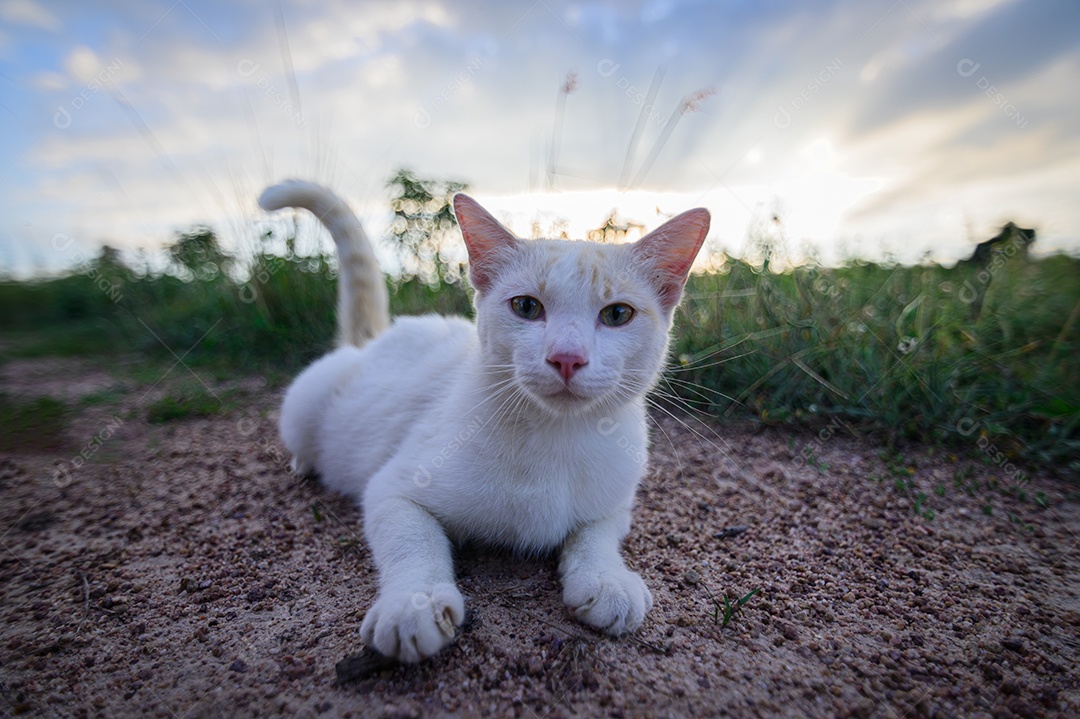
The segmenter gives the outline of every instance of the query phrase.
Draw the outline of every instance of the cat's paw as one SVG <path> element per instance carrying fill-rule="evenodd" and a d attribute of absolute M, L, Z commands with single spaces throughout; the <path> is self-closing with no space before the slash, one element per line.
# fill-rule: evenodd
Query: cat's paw
<path fill-rule="evenodd" d="M 463 597 L 453 584 L 441 583 L 421 591 L 394 591 L 380 594 L 362 622 L 361 635 L 364 642 L 386 656 L 405 662 L 415 663 L 435 654 L 454 638 L 457 627 L 461 625 L 465 617 Z"/>
<path fill-rule="evenodd" d="M 563 595 L 564 603 L 573 617 L 579 621 L 612 635 L 618 635 L 637 630 L 653 605 L 651 593 L 639 575 L 623 567 L 618 567 L 594 574 L 582 572 L 566 576 L 563 581 L 564 587 Z"/>

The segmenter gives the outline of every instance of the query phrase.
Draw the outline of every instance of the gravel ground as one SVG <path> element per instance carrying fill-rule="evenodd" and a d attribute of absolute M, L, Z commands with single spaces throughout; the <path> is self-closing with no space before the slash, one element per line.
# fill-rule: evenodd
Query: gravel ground
<path fill-rule="evenodd" d="M 27 451 L 0 456 L 0 714 L 36 716 L 242 717 L 275 715 L 341 717 L 515 716 L 519 717 L 622 716 L 1008 717 L 1079 716 L 1080 516 L 1077 485 L 1035 472 L 1022 498 L 1003 490 L 1010 479 L 972 444 L 970 458 L 912 446 L 887 461 L 880 446 L 833 428 L 818 435 L 665 416 L 657 420 L 652 470 L 643 485 L 625 556 L 651 587 L 657 605 L 637 636 L 610 640 L 572 622 L 561 605 L 554 558 L 526 560 L 461 548 L 457 568 L 471 618 L 455 644 L 420 667 L 386 666 L 360 659 L 359 623 L 374 594 L 374 570 L 361 540 L 359 512 L 346 500 L 290 475 L 275 429 L 277 394 L 241 382 L 235 408 L 223 416 L 147 424 L 144 405 L 168 386 L 139 386 L 80 362 L 38 363 L 3 367 L 0 390 L 17 395 L 47 392 L 66 398 L 110 388 L 126 399 L 83 407 L 71 423 L 68 454 Z M 723 603 L 757 591 L 723 626 Z M 79 470 L 71 462 L 81 451 L 90 457 Z"/>

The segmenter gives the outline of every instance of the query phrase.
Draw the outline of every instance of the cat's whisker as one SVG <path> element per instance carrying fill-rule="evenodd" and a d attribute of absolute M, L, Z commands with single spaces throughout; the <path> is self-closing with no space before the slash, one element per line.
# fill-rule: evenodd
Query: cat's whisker
<path fill-rule="evenodd" d="M 714 405 L 713 397 L 707 396 L 698 390 L 697 386 L 691 384 L 683 388 L 687 394 L 694 395 L 687 397 L 684 393 L 680 393 L 671 379 L 663 378 L 662 384 L 658 384 L 651 394 L 658 394 L 679 403 L 685 403 L 689 406 L 694 405 Z"/>
<path fill-rule="evenodd" d="M 474 397 L 481 394 L 481 398 L 471 407 L 467 410 L 463 412 L 463 416 L 470 416 L 476 413 L 484 405 L 497 397 L 504 392 L 512 388 L 512 381 L 507 381 L 492 386 L 485 391 L 475 391 L 465 393 L 465 396 Z"/>
<path fill-rule="evenodd" d="M 494 389 L 500 389 L 509 385 L 513 384 L 515 378 L 511 376 L 503 379 L 491 380 L 487 383 L 476 387 L 468 391 L 467 394 L 482 394 L 487 393 Z"/>
<path fill-rule="evenodd" d="M 696 407 L 689 401 L 684 398 L 658 391 L 654 391 L 647 400 L 649 406 L 661 411 L 667 410 L 661 403 L 661 401 L 668 403 L 679 411 L 684 413 L 696 420 L 704 423 L 705 420 L 711 420 L 716 418 L 716 415 L 706 410 Z"/>
<path fill-rule="evenodd" d="M 516 388 L 512 378 L 497 385 L 495 391 L 491 392 L 472 407 L 469 411 L 465 412 L 465 416 L 470 416 L 475 413 L 483 405 L 496 399 L 500 399 L 502 395 L 507 394 L 512 395 Z M 505 400 L 503 404 L 491 412 L 490 415 L 481 426 L 486 426 L 493 419 L 498 417 L 505 403 Z"/>
<path fill-rule="evenodd" d="M 715 415 L 700 407 L 708 408 L 713 406 L 712 402 L 687 398 L 674 393 L 664 391 L 656 387 L 650 394 L 650 397 L 664 400 L 677 407 L 689 412 L 706 417 L 715 418 Z"/>
<path fill-rule="evenodd" d="M 612 393 L 601 397 L 597 404 L 596 409 L 606 414 L 612 414 L 620 407 L 626 403 L 627 398 L 623 397 L 624 390 L 622 386 L 618 386 Z"/>
<path fill-rule="evenodd" d="M 698 438 L 707 443 L 738 467 L 739 465 L 729 453 L 694 428 L 675 413 L 659 404 L 647 398 L 649 405 L 663 413 L 678 423 L 685 429 L 689 431 Z M 720 435 L 710 428 L 708 428 L 715 438 L 726 445 L 731 452 L 735 451 Z"/>
<path fill-rule="evenodd" d="M 662 433 L 673 453 L 679 463 L 680 471 L 682 467 L 682 457 L 674 441 L 670 435 L 660 422 L 653 418 L 647 413 L 646 416 L 649 422 Z"/>
<path fill-rule="evenodd" d="M 665 371 L 671 373 L 697 371 L 714 367 L 755 354 L 757 350 L 750 351 L 705 364 L 697 364 L 725 350 L 721 350 L 684 364 L 678 364 L 669 366 Z"/>
<path fill-rule="evenodd" d="M 674 383 L 684 387 L 693 389 L 695 394 L 703 399 L 703 401 L 710 401 L 710 396 L 703 394 L 703 392 L 707 392 L 735 403 L 739 403 L 737 399 L 701 384 L 696 383 L 670 376 L 670 369 L 660 375 L 658 382 L 669 384 Z M 636 374 L 641 375 L 649 374 L 647 370 L 642 370 L 626 368 L 623 374 L 632 375 Z"/>
<path fill-rule="evenodd" d="M 700 398 L 701 402 L 707 403 L 715 405 L 714 397 L 719 397 L 727 400 L 735 404 L 743 404 L 731 396 L 697 383 L 687 381 L 669 377 L 665 377 L 661 379 L 672 391 L 678 394 L 674 385 L 684 388 Z"/>
<path fill-rule="evenodd" d="M 480 430 L 487 427 L 491 422 L 499 417 L 499 408 L 486 412 L 482 410 L 483 406 L 496 400 L 503 400 L 503 397 L 510 392 L 511 388 L 506 387 L 501 390 L 490 394 L 475 404 L 467 411 L 462 413 L 463 418 L 481 418 Z"/>
<path fill-rule="evenodd" d="M 758 481 L 751 472 L 746 471 L 734 458 L 688 424 L 680 419 L 677 415 L 647 399 L 650 406 L 660 411 L 683 426 L 686 430 L 692 433 L 701 440 L 709 444 L 727 459 L 738 471 L 738 476 L 740 480 L 751 484 L 762 492 L 770 495 L 780 502 L 782 506 L 790 506 L 789 499 L 773 487 Z M 700 420 L 697 421 L 710 430 L 711 434 L 730 448 L 727 442 L 713 429 Z"/>
<path fill-rule="evenodd" d="M 620 386 L 616 390 L 609 398 L 605 397 L 605 401 L 611 404 L 613 410 L 632 400 L 640 394 L 632 389 Z M 672 451 L 681 464 L 681 455 L 672 438 L 664 427 L 646 412 L 641 421 L 644 430 L 650 424 L 660 430 Z M 648 397 L 645 402 L 649 403 Z"/>
<path fill-rule="evenodd" d="M 490 419 L 495 421 L 496 429 L 507 429 L 506 423 L 513 418 L 522 415 L 530 400 L 523 392 L 511 392 L 493 413 Z M 482 449 L 485 454 L 491 447 L 491 443 L 499 438 L 497 433 L 491 432 L 486 437 Z M 516 448 L 512 447 L 496 447 L 496 450 L 504 453 L 511 452 Z"/>
<path fill-rule="evenodd" d="M 510 386 L 504 389 L 506 395 L 498 406 L 494 409 L 485 425 L 494 421 L 496 428 L 506 429 L 506 422 L 519 415 L 529 399 L 519 390 L 514 386 Z M 485 450 L 496 435 L 495 433 L 489 434 L 485 443 Z"/>

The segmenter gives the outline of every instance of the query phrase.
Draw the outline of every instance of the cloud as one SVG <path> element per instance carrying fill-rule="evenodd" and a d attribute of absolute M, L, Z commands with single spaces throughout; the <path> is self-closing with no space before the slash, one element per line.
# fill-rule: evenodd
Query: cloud
<path fill-rule="evenodd" d="M 120 4 L 99 36 L 76 31 L 52 48 L 61 66 L 31 65 L 23 84 L 34 91 L 25 119 L 38 133 L 9 141 L 11 161 L 31 147 L 19 166 L 19 196 L 26 201 L 1 206 L 8 227 L 30 221 L 43 232 L 80 232 L 121 244 L 167 240 L 173 230 L 196 221 L 217 223 L 239 237 L 261 185 L 293 174 L 327 182 L 371 217 L 385 211 L 385 179 L 399 166 L 471 182 L 479 194 L 520 196 L 528 189 L 577 194 L 615 186 L 656 68 L 667 71 L 634 153 L 632 171 L 640 169 L 651 147 L 669 135 L 641 190 L 713 201 L 724 241 L 738 242 L 755 215 L 775 206 L 788 208 L 791 229 L 819 239 L 830 233 L 871 237 L 909 233 L 907 245 L 954 242 L 965 234 L 964 213 L 990 228 L 998 211 L 1039 216 L 1080 237 L 1080 218 L 1041 201 L 1076 165 L 1080 108 L 1064 90 L 1080 70 L 1078 43 L 1055 25 L 1073 23 L 1073 11 L 1043 0 L 909 0 L 889 7 L 841 0 L 811 4 L 691 3 L 663 0 L 642 4 L 497 3 L 486 7 L 429 1 L 352 3 L 340 0 L 284 5 L 288 55 L 271 8 L 188 3 Z M 578 71 L 579 89 L 567 98 L 557 178 L 549 187 L 546 172 L 558 88 L 571 68 Z M 666 134 L 665 125 L 683 97 L 708 86 L 719 91 Z M 1028 121 L 1022 128 L 980 84 L 984 75 Z M 1047 45 L 1021 59 L 1023 48 L 995 47 L 1011 37 Z M 49 123 L 59 104 L 72 116 L 64 130 Z M 964 56 L 980 65 L 970 77 L 956 71 Z M 285 58 L 291 59 L 299 92 L 293 90 Z M 789 115 L 787 125 L 777 125 L 778 107 Z M 745 161 L 751 147 L 761 160 Z"/>
<path fill-rule="evenodd" d="M 103 64 L 94 51 L 84 45 L 76 46 L 68 55 L 64 64 L 69 75 L 77 82 L 83 84 L 90 82 L 98 73 Z"/>
<path fill-rule="evenodd" d="M 941 27 L 924 25 L 919 16 L 886 18 L 866 39 L 877 43 L 890 32 L 889 23 L 896 22 L 904 28 L 887 41 L 871 62 L 880 76 L 868 86 L 850 128 L 853 133 L 867 132 L 908 115 L 945 109 L 967 101 L 979 92 L 959 68 L 978 67 L 979 74 L 998 86 L 1024 82 L 1063 55 L 1074 52 L 1077 42 L 1075 28 L 1080 26 L 1080 4 L 1066 0 L 1047 0 L 1043 2 L 1016 2 L 992 7 L 969 22 L 951 24 Z"/>
<path fill-rule="evenodd" d="M 0 19 L 13 24 L 54 31 L 59 28 L 59 22 L 55 15 L 39 3 L 29 0 L 3 0 L 0 4 Z"/>
<path fill-rule="evenodd" d="M 31 78 L 31 83 L 35 88 L 45 91 L 57 91 L 62 90 L 68 87 L 68 80 L 63 74 L 51 71 L 44 71 L 36 74 Z"/>

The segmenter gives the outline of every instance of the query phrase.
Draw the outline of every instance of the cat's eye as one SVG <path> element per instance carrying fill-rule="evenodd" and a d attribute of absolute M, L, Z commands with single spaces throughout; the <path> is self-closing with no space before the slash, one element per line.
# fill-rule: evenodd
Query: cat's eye
<path fill-rule="evenodd" d="M 529 296 L 517 296 L 510 300 L 511 307 L 515 314 L 524 319 L 529 320 L 535 320 L 541 317 L 543 313 L 543 305 L 536 298 Z"/>
<path fill-rule="evenodd" d="M 629 305 L 622 303 L 616 303 L 607 306 L 602 309 L 599 316 L 601 322 L 605 325 L 611 327 L 617 327 L 627 324 L 632 318 L 634 314 L 634 309 Z"/>

